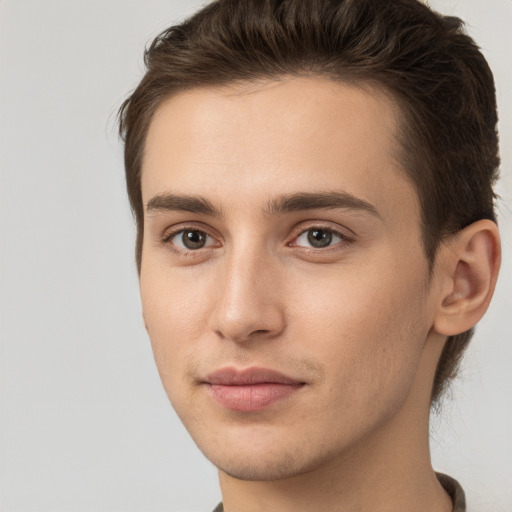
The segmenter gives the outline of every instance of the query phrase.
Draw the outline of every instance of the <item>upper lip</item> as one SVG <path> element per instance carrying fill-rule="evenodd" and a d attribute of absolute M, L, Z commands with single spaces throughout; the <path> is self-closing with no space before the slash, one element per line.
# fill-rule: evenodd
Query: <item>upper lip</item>
<path fill-rule="evenodd" d="M 279 372 L 270 369 L 254 367 L 243 369 L 238 369 L 234 367 L 226 367 L 215 371 L 206 377 L 205 382 L 216 385 L 245 385 L 269 383 L 284 384 L 292 385 L 303 384 L 304 382 L 290 377 Z"/>

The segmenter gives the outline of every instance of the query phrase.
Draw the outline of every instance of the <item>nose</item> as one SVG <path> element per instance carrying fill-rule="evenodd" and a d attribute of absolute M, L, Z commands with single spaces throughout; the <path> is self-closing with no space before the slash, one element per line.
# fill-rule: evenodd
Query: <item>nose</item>
<path fill-rule="evenodd" d="M 212 320 L 214 332 L 222 338 L 239 343 L 243 343 L 257 339 L 270 339 L 279 336 L 284 330 L 286 321 L 282 293 L 282 289 L 279 285 L 279 268 L 269 255 L 245 249 L 225 260 L 221 281 Z"/>

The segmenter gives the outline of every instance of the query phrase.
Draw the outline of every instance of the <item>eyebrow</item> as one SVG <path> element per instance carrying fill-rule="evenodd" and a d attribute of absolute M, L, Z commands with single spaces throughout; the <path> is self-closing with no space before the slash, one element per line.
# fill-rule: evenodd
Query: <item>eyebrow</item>
<path fill-rule="evenodd" d="M 146 205 L 146 212 L 157 211 L 182 211 L 216 217 L 220 216 L 220 211 L 208 200 L 201 196 L 196 196 L 169 194 L 161 194 L 155 196 L 148 201 Z"/>
<path fill-rule="evenodd" d="M 268 202 L 268 212 L 272 215 L 297 211 L 315 209 L 339 209 L 356 210 L 366 212 L 382 220 L 381 216 L 377 209 L 370 203 L 351 194 L 344 192 L 338 192 L 330 191 L 326 192 L 301 192 L 283 196 Z"/>
<path fill-rule="evenodd" d="M 380 213 L 372 204 L 349 193 L 329 191 L 330 192 L 301 192 L 284 195 L 269 201 L 265 212 L 273 216 L 299 211 L 317 209 L 341 209 L 363 211 L 382 220 Z M 215 207 L 209 200 L 202 196 L 182 195 L 167 193 L 154 196 L 146 203 L 146 211 L 182 211 L 214 217 L 221 217 L 221 210 Z"/>

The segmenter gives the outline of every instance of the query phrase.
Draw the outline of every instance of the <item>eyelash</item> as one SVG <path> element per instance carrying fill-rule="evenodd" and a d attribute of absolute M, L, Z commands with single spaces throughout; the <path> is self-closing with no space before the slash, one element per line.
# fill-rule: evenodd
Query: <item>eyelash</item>
<path fill-rule="evenodd" d="M 215 240 L 215 237 L 209 234 L 206 230 L 198 228 L 194 226 L 184 226 L 165 235 L 161 241 L 162 244 L 168 248 L 173 252 L 179 255 L 186 256 L 192 256 L 200 252 L 201 249 L 208 249 L 212 247 L 210 246 L 203 247 L 196 249 L 188 249 L 177 248 L 172 242 L 173 239 L 179 235 L 188 232 L 194 232 L 203 234 L 205 236 Z"/>
<path fill-rule="evenodd" d="M 293 247 L 298 247 L 304 249 L 308 251 L 318 251 L 325 252 L 331 249 L 333 250 L 339 247 L 336 246 L 344 246 L 354 241 L 354 239 L 343 232 L 335 229 L 329 226 L 314 225 L 302 230 L 294 237 L 294 242 L 291 242 L 287 245 Z M 323 247 L 309 247 L 298 245 L 296 242 L 300 237 L 312 231 L 322 231 L 327 232 L 333 237 L 339 238 L 339 242 L 334 243 Z"/>
<path fill-rule="evenodd" d="M 321 225 L 311 225 L 306 229 L 302 229 L 294 236 L 293 241 L 287 244 L 288 247 L 297 247 L 309 252 L 319 252 L 324 253 L 333 248 L 339 246 L 344 246 L 353 242 L 354 238 L 344 233 L 329 226 Z M 161 243 L 175 253 L 184 256 L 190 256 L 195 255 L 203 249 L 210 249 L 215 246 L 213 244 L 209 246 L 186 250 L 181 248 L 177 248 L 171 241 L 179 235 L 188 232 L 194 232 L 199 233 L 216 241 L 214 236 L 210 235 L 206 230 L 198 228 L 195 226 L 183 226 L 167 234 L 162 238 Z M 319 248 L 297 245 L 296 241 L 302 236 L 314 230 L 328 232 L 334 237 L 338 237 L 340 241 L 331 245 Z"/>

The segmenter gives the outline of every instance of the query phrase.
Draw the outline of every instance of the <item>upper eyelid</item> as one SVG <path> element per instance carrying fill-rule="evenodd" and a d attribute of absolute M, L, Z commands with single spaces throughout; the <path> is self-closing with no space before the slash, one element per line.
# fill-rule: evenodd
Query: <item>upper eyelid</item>
<path fill-rule="evenodd" d="M 339 230 L 336 230 L 331 228 L 318 226 L 314 226 L 300 231 L 297 236 L 293 237 L 295 238 L 299 238 L 297 237 L 301 236 L 310 231 L 316 230 L 323 231 L 328 231 L 335 235 L 336 235 L 344 239 L 348 239 L 349 238 L 346 234 Z"/>
<path fill-rule="evenodd" d="M 331 232 L 340 238 L 340 241 L 331 245 L 319 248 L 313 247 L 314 246 L 309 247 L 297 244 L 297 239 L 305 233 L 316 228 L 314 227 L 301 231 L 298 235 L 294 237 L 292 241 L 287 244 L 288 247 L 296 247 L 308 251 L 318 251 L 325 252 L 331 249 L 333 249 L 340 245 L 345 245 L 354 241 L 354 238 L 347 235 L 339 231 L 329 228 L 321 228 L 317 226 L 318 229 L 322 229 Z"/>
<path fill-rule="evenodd" d="M 295 235 L 294 236 L 295 238 L 307 231 L 314 229 L 318 229 L 327 230 L 339 235 L 344 238 L 352 240 L 356 237 L 356 234 L 351 230 L 345 227 L 337 225 L 334 227 L 332 223 L 325 221 L 306 221 L 300 223 L 294 230 Z"/>
<path fill-rule="evenodd" d="M 162 241 L 166 241 L 170 240 L 175 236 L 182 232 L 187 231 L 199 231 L 217 240 L 220 238 L 218 235 L 212 233 L 212 229 L 207 228 L 201 223 L 198 224 L 194 223 L 183 223 L 175 226 L 169 227 L 163 230 L 161 237 Z"/>

